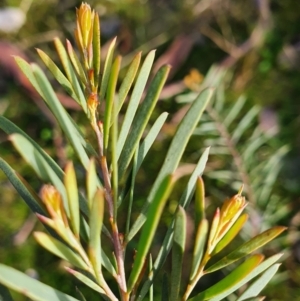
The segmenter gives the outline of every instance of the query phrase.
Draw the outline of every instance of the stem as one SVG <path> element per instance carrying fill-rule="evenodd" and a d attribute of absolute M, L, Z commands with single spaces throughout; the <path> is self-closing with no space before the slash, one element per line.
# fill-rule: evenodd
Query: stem
<path fill-rule="evenodd" d="M 204 268 L 207 263 L 211 257 L 209 253 L 206 251 L 201 263 L 195 276 L 189 283 L 185 292 L 182 298 L 182 301 L 186 301 L 197 283 L 204 274 Z"/>
<path fill-rule="evenodd" d="M 104 188 L 105 198 L 108 206 L 109 216 L 109 220 L 111 225 L 113 242 L 114 250 L 117 263 L 118 270 L 117 281 L 118 282 L 121 294 L 121 301 L 129 301 L 129 295 L 127 291 L 126 279 L 124 265 L 124 252 L 122 244 L 120 240 L 120 237 L 118 229 L 117 222 L 114 218 L 114 204 L 113 195 L 111 187 L 111 176 L 109 172 L 107 163 L 106 156 L 104 156 L 103 145 L 103 136 L 100 129 L 97 124 L 94 128 L 97 137 L 100 157 L 100 165 L 102 172 L 104 183 Z"/>

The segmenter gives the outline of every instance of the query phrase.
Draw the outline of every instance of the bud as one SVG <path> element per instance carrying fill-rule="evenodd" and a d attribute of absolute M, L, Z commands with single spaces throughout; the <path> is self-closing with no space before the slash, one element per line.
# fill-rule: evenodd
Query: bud
<path fill-rule="evenodd" d="M 68 223 L 66 214 L 63 206 L 62 199 L 60 194 L 54 186 L 50 185 L 44 185 L 42 188 L 41 193 L 41 197 L 45 205 L 50 216 L 53 220 L 60 220 L 65 224 L 63 225 L 68 226 Z"/>

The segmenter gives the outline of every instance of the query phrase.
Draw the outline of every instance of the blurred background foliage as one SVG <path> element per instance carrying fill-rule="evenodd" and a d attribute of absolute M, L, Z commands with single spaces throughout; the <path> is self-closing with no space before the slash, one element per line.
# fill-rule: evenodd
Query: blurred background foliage
<path fill-rule="evenodd" d="M 202 80 L 212 65 L 226 72 L 219 95 L 223 100 L 223 107 L 217 110 L 220 125 L 242 94 L 247 99 L 230 129 L 230 134 L 243 118 L 255 105 L 259 108 L 251 123 L 234 149 L 238 152 L 250 141 L 254 130 L 259 129 L 260 133 L 272 136 L 254 154 L 258 160 L 250 164 L 245 171 L 254 182 L 251 172 L 260 161 L 266 161 L 284 147 L 284 151 L 276 167 L 270 163 L 268 174 L 274 172 L 276 181 L 272 185 L 270 192 L 276 200 L 271 202 L 271 197 L 258 203 L 254 197 L 250 206 L 251 222 L 257 232 L 272 224 L 289 226 L 288 234 L 274 242 L 266 252 L 272 254 L 281 250 L 285 252 L 285 260 L 280 272 L 265 291 L 268 300 L 300 300 L 300 242 L 298 233 L 300 225 L 300 172 L 300 26 L 300 1 L 248 0 L 243 1 L 227 0 L 90 0 L 89 4 L 100 13 L 103 54 L 111 38 L 118 36 L 118 51 L 123 57 L 124 68 L 138 49 L 146 53 L 153 48 L 157 49 L 155 68 L 169 62 L 173 67 L 156 114 L 166 110 L 171 116 L 152 152 L 147 159 L 138 179 L 140 183 L 136 192 L 137 203 L 141 203 L 143 192 L 151 182 L 162 161 L 163 153 L 178 122 L 185 105 L 180 102 L 187 99 L 190 91 L 201 87 Z M 73 39 L 75 9 L 82 1 L 72 0 L 1 0 L 0 5 L 0 112 L 20 126 L 63 165 L 71 155 L 53 121 L 34 93 L 27 87 L 13 64 L 11 54 L 26 55 L 30 61 L 40 63 L 34 48 L 41 48 L 57 61 L 52 41 L 54 37 Z M 26 272 L 70 294 L 78 283 L 67 276 L 60 261 L 37 246 L 30 234 L 33 230 L 41 227 L 11 186 L 4 175 L 0 174 L 1 199 L 0 204 L 0 261 Z M 207 175 L 214 170 L 238 171 L 233 152 L 218 154 L 212 146 L 212 154 L 204 177 L 209 204 L 214 207 L 236 191 L 234 185 L 218 176 L 212 177 Z M 39 191 L 41 183 L 13 149 L 4 133 L 0 133 L 0 154 Z M 225 138 L 219 130 L 218 135 L 195 135 L 187 154 L 186 161 L 193 161 L 206 145 L 214 145 L 214 141 L 207 139 L 214 137 Z M 67 97 L 62 99 L 85 133 L 84 119 Z M 7 16 L 14 17 L 16 21 L 4 21 Z M 172 200 L 168 207 L 171 212 L 174 208 Z M 84 172 L 77 163 L 78 174 Z M 22 296 L 17 296 L 16 300 L 25 300 Z M 168 211 L 164 221 L 168 224 Z M 266 216 L 267 224 L 261 222 Z M 15 10 L 9 11 L 12 6 Z"/>

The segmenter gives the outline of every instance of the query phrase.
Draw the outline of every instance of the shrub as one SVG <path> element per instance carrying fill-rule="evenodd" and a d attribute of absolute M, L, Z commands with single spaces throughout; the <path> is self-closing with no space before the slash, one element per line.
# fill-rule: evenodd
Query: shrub
<path fill-rule="evenodd" d="M 141 64 L 141 53 L 136 54 L 117 90 L 121 60 L 120 56 L 113 57 L 117 39 L 111 41 L 103 67 L 101 65 L 100 28 L 98 15 L 84 2 L 77 11 L 75 36 L 79 57 L 68 40 L 65 48 L 58 38 L 54 42 L 64 69 L 59 68 L 45 52 L 38 50 L 40 57 L 59 83 L 80 106 L 86 116 L 94 136 L 89 141 L 84 137 L 79 127 L 60 103 L 51 85 L 42 70 L 36 64 L 30 64 L 16 56 L 16 62 L 48 106 L 86 172 L 85 186 L 78 182 L 74 166 L 70 160 L 63 169 L 33 140 L 23 131 L 5 117 L 0 116 L 0 126 L 8 135 L 16 148 L 45 183 L 39 195 L 35 193 L 31 186 L 1 158 L 0 164 L 1 168 L 18 192 L 45 227 L 46 232 L 35 232 L 34 237 L 40 245 L 66 262 L 66 271 L 99 294 L 99 299 L 110 300 L 142 300 L 146 297 L 154 301 L 154 285 L 160 292 L 160 300 L 222 300 L 255 278 L 243 292 L 237 291 L 236 300 L 255 298 L 276 272 L 280 264 L 276 263 L 283 254 L 277 254 L 265 259 L 261 253 L 251 254 L 281 233 L 285 228 L 280 226 L 274 227 L 252 238 L 217 260 L 211 260 L 228 246 L 237 235 L 247 220 L 247 214 L 242 213 L 247 204 L 241 188 L 235 196 L 225 200 L 221 209 L 217 208 L 210 223 L 206 216 L 204 183 L 201 177 L 208 159 L 209 149 L 206 149 L 189 176 L 178 167 L 187 144 L 213 94 L 213 89 L 209 88 L 202 91 L 192 103 L 178 126 L 161 167 L 137 217 L 132 224 L 132 210 L 135 206 L 134 194 L 137 173 L 169 114 L 163 112 L 148 130 L 147 126 L 169 72 L 170 66 L 161 67 L 147 86 L 155 53 L 151 51 Z M 77 300 L 10 267 L 0 264 L 0 295 L 6 300 L 13 300 L 6 286 L 27 296 L 32 300 L 55 301 Z M 150 248 L 167 201 L 178 180 L 184 176 L 188 176 L 188 180 L 158 252 L 153 261 Z M 193 199 L 195 213 L 192 256 L 186 285 L 182 282 L 187 226 L 186 209 Z M 203 276 L 221 269 L 248 256 L 246 260 L 237 266 L 224 278 L 203 291 L 193 293 L 195 286 Z M 154 282 L 169 254 L 171 254 L 171 268 L 161 283 Z M 136 240 L 136 253 L 133 259 L 127 252 L 128 244 Z M 127 213 L 120 212 L 120 205 L 127 203 Z M 78 292 L 79 300 L 85 300 L 83 294 Z M 121 111 L 125 111 L 124 118 L 119 118 Z M 125 226 L 121 226 L 120 219 L 125 219 Z M 110 285 L 112 277 L 117 286 Z M 107 252 L 107 247 L 111 247 L 111 254 Z"/>

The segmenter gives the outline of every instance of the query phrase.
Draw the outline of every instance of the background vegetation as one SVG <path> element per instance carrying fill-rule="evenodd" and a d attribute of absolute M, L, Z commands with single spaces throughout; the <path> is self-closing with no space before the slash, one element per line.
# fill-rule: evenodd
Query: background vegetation
<path fill-rule="evenodd" d="M 268 174 L 280 172 L 269 193 L 275 197 L 260 201 L 254 197 L 250 210 L 258 232 L 272 223 L 289 226 L 289 233 L 276 241 L 267 251 L 273 253 L 282 249 L 285 253 L 285 260 L 280 272 L 266 291 L 269 300 L 300 300 L 300 245 L 298 232 L 300 220 L 299 208 L 300 150 L 299 120 L 300 105 L 299 99 L 300 81 L 300 38 L 297 25 L 300 21 L 300 3 L 291 0 L 279 1 L 254 0 L 240 1 L 221 0 L 207 1 L 174 1 L 111 0 L 109 1 L 88 1 L 101 15 L 102 44 L 118 35 L 118 51 L 125 57 L 124 64 L 140 49 L 146 52 L 157 47 L 156 68 L 165 63 L 170 63 L 173 67 L 163 99 L 159 103 L 157 114 L 165 110 L 173 114 L 185 106 L 181 101 L 187 101 L 191 89 L 196 91 L 213 63 L 227 72 L 219 96 L 224 98 L 223 109 L 213 108 L 219 115 L 214 124 L 221 124 L 242 94 L 246 100 L 228 131 L 233 134 L 235 125 L 254 107 L 258 105 L 257 112 L 234 149 L 238 154 L 242 152 L 242 148 L 251 138 L 255 128 L 271 136 L 255 153 L 256 160 L 241 172 L 237 157 L 230 149 L 228 143 L 223 145 L 228 151 L 213 152 L 204 178 L 211 204 L 219 204 L 226 197 L 236 192 L 236 187 L 222 174 L 212 174 L 216 170 L 234 172 L 241 182 L 243 173 L 253 181 L 253 171 L 258 162 L 265 162 L 280 150 L 285 150 L 277 156 L 279 163 L 271 161 Z M 39 102 L 26 87 L 12 66 L 8 64 L 10 57 L 3 49 L 8 41 L 15 51 L 21 51 L 33 61 L 40 62 L 33 48 L 38 47 L 55 57 L 52 40 L 56 36 L 71 38 L 74 30 L 74 7 L 79 6 L 81 1 L 67 0 L 63 1 L 47 0 L 43 1 L 7 0 L 0 3 L 1 9 L 10 6 L 19 7 L 26 16 L 26 21 L 16 32 L 0 33 L 0 102 L 0 112 L 15 122 L 63 164 L 69 153 L 63 149 L 63 142 L 44 109 L 35 104 Z M 67 278 L 59 260 L 39 247 L 30 234 L 33 228 L 41 227 L 9 184 L 5 176 L 1 174 L 0 229 L 0 261 L 41 278 L 45 282 L 57 287 L 66 292 L 72 292 L 74 284 L 62 280 Z M 181 115 L 176 113 L 164 129 L 152 155 L 140 176 L 141 183 L 147 183 L 139 189 L 147 189 L 146 185 L 152 183 L 151 169 L 158 168 L 170 136 Z M 13 149 L 4 134 L 0 133 L 0 152 L 11 165 L 15 168 L 38 190 L 40 182 Z M 188 156 L 192 158 L 207 145 L 215 144 L 219 134 L 224 138 L 224 131 L 204 136 L 200 129 L 190 145 Z M 75 119 L 81 122 L 82 118 L 65 98 Z M 267 224 L 261 224 L 261 219 L 266 217 Z M 241 157 L 243 163 L 250 159 Z M 172 211 L 172 201 L 167 208 Z M 208 113 L 207 119 L 215 117 Z M 168 222 L 168 211 L 164 219 Z M 263 183 L 267 178 L 260 178 Z M 221 149 L 219 144 L 215 149 Z"/>

